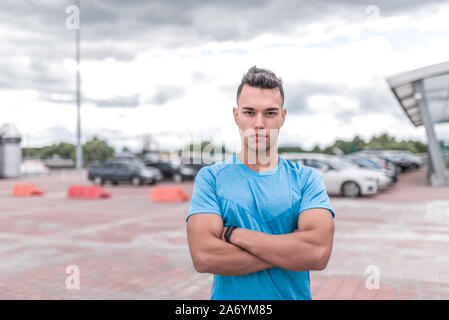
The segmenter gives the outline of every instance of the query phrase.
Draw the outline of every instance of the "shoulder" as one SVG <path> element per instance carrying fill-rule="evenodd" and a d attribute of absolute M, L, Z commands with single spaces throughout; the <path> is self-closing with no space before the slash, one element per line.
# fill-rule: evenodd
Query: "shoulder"
<path fill-rule="evenodd" d="M 204 179 L 214 179 L 221 174 L 226 171 L 232 169 L 234 164 L 236 164 L 233 157 L 232 157 L 230 158 L 229 158 L 213 164 L 205 166 L 200 169 L 197 174 L 197 178 Z"/>
<path fill-rule="evenodd" d="M 309 184 L 318 181 L 322 178 L 322 175 L 320 171 L 315 168 L 301 164 L 301 163 L 293 161 L 283 158 L 283 160 L 288 171 L 290 171 L 293 176 L 298 179 L 301 184 L 302 185 Z"/>
<path fill-rule="evenodd" d="M 303 178 L 305 177 L 321 175 L 321 173 L 316 169 L 312 167 L 304 165 L 298 162 L 289 160 L 284 158 L 282 158 L 287 169 L 288 170 L 299 176 Z"/>

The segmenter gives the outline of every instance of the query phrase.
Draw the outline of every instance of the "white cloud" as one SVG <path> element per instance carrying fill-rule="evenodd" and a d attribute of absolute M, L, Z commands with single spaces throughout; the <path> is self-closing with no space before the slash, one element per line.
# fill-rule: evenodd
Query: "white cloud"
<path fill-rule="evenodd" d="M 161 142 L 177 147 L 200 135 L 220 143 L 224 141 L 229 145 L 239 144 L 239 136 L 232 117 L 232 108 L 235 103 L 235 91 L 244 72 L 253 65 L 272 69 L 283 78 L 285 84 L 298 82 L 336 84 L 355 92 L 372 88 L 380 88 L 386 76 L 445 60 L 449 55 L 449 29 L 446 21 L 449 9 L 433 7 L 406 15 L 383 17 L 381 6 L 379 19 L 367 22 L 362 12 L 358 21 L 346 22 L 337 16 L 328 20 L 299 26 L 287 34 L 262 33 L 246 41 L 213 41 L 192 47 L 182 47 L 175 49 L 159 49 L 137 52 L 133 60 L 82 60 L 82 92 L 92 101 L 83 101 L 82 112 L 83 132 L 108 137 L 116 146 L 128 143 L 137 149 L 143 134 L 150 133 Z M 281 134 L 280 143 L 297 143 L 305 147 L 330 143 L 337 138 L 350 138 L 357 134 L 367 138 L 374 134 L 386 132 L 402 138 L 425 138 L 423 128 L 415 129 L 411 124 L 392 115 L 400 108 L 390 114 L 363 114 L 357 98 L 341 92 L 335 94 L 315 93 L 306 98 L 313 111 L 320 114 L 289 115 Z M 26 136 L 28 144 L 40 144 L 50 139 L 45 133 L 46 128 L 61 126 L 74 133 L 76 118 L 75 102 L 59 104 L 42 100 L 38 91 L 30 89 L 24 90 L 2 89 L 0 93 L 2 104 L 0 114 L 2 121 L 15 123 Z M 133 108 L 112 108 L 96 107 L 93 101 L 138 96 L 140 106 Z M 52 73 L 60 70 L 75 81 L 75 66 L 72 59 L 51 62 L 47 66 Z M 20 30 L 13 35 L 14 39 L 39 39 L 37 33 Z M 26 70 L 30 65 L 29 55 L 17 55 L 16 63 Z M 67 100 L 71 96 L 51 91 L 46 97 L 58 100 Z M 0 40 L 10 39 L 13 31 L 0 28 Z M 345 126 L 336 116 L 343 111 L 349 116 Z M 155 99 L 162 91 L 169 99 L 160 99 L 160 105 Z M 404 37 L 398 45 L 395 33 Z M 170 91 L 179 88 L 179 92 L 170 96 Z M 383 89 L 386 95 L 391 95 L 386 85 Z M 10 54 L 12 45 L 4 49 Z M 89 47 L 95 44 L 89 41 Z"/>
<path fill-rule="evenodd" d="M 340 112 L 357 112 L 359 109 L 358 103 L 352 99 L 344 96 L 336 95 L 328 95 L 319 94 L 315 95 L 308 96 L 308 103 L 313 112 L 323 114 L 329 114 L 333 115 Z"/>

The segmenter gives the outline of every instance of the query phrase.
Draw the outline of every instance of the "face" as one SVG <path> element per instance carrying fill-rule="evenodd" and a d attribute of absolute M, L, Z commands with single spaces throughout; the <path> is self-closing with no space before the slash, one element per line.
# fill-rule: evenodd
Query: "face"
<path fill-rule="evenodd" d="M 272 148 L 277 148 L 277 140 L 280 128 L 284 125 L 286 110 L 282 108 L 282 99 L 279 88 L 271 89 L 263 89 L 244 85 L 238 101 L 238 107 L 233 108 L 234 119 L 240 131 L 243 147 L 253 152 L 262 153 L 267 152 Z"/>

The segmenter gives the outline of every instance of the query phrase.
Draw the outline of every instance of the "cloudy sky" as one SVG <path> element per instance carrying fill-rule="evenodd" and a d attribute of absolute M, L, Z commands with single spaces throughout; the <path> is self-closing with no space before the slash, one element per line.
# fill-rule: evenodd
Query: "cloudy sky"
<path fill-rule="evenodd" d="M 118 148 L 126 146 L 138 151 L 142 146 L 142 137 L 149 134 L 164 147 L 177 147 L 203 138 L 238 150 L 239 136 L 232 115 L 236 90 L 244 72 L 254 65 L 273 70 L 284 82 L 286 98 L 287 118 L 280 137 L 280 144 L 310 148 L 315 145 L 325 146 L 339 138 L 348 139 L 357 134 L 366 139 L 386 131 L 400 139 L 417 139 L 425 141 L 425 129 L 413 127 L 393 97 L 384 78 L 409 70 L 449 60 L 449 2 L 408 0 L 382 1 L 367 1 L 229 0 L 225 1 L 165 0 L 81 0 L 80 13 L 81 40 L 82 118 L 83 140 L 99 136 Z M 75 89 L 75 31 L 66 26 L 74 22 L 69 0 L 2 0 L 0 5 L 0 123 L 12 122 L 19 128 L 26 146 L 38 146 L 61 141 L 75 142 L 76 114 Z M 448 125 L 437 125 L 438 138 L 449 138 Z"/>

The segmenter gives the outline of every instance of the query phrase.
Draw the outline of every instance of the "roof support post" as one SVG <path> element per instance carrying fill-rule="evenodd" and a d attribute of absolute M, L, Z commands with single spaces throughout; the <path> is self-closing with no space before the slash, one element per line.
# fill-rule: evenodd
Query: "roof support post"
<path fill-rule="evenodd" d="M 430 116 L 430 114 L 423 85 L 423 80 L 417 80 L 414 84 L 417 95 L 418 103 L 421 115 L 423 125 L 425 126 L 428 143 L 430 185 L 435 186 L 440 186 L 445 184 L 448 179 L 443 158 L 436 135 L 434 129 L 434 125 Z"/>

